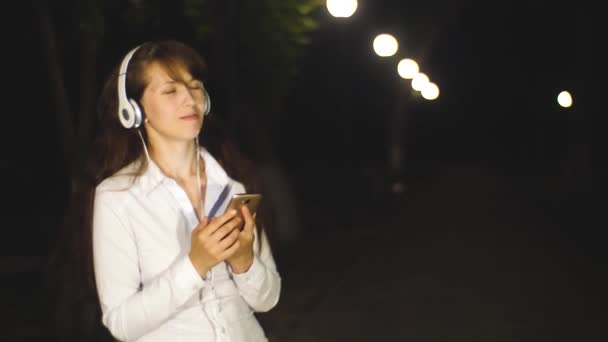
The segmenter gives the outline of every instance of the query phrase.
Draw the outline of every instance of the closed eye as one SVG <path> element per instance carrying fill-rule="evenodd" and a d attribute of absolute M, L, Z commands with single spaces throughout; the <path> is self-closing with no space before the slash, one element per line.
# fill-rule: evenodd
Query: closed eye
<path fill-rule="evenodd" d="M 195 80 L 191 82 L 190 81 L 189 88 L 192 89 L 203 89 L 203 85 L 201 81 Z"/>

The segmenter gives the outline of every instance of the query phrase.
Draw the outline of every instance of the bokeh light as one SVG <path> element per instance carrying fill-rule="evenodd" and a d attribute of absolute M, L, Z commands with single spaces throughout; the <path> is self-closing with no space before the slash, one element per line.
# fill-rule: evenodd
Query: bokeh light
<path fill-rule="evenodd" d="M 357 0 L 327 0 L 326 3 L 327 8 L 331 15 L 335 17 L 349 17 L 353 15 L 356 10 L 358 5 Z"/>
<path fill-rule="evenodd" d="M 382 57 L 386 57 L 393 56 L 397 52 L 398 48 L 398 42 L 393 36 L 389 34 L 384 33 L 377 35 L 373 42 L 373 47 L 376 54 Z"/>
<path fill-rule="evenodd" d="M 401 60 L 398 64 L 398 72 L 401 77 L 405 79 L 412 79 L 419 71 L 419 65 L 414 60 L 407 58 Z"/>

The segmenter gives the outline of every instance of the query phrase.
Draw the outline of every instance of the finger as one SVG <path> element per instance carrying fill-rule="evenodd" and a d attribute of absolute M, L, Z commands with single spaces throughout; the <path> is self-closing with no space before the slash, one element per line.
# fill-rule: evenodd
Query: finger
<path fill-rule="evenodd" d="M 242 216 L 240 215 L 238 215 L 232 220 L 227 223 L 233 230 L 237 231 L 237 232 L 242 230 L 243 229 L 244 221 Z"/>
<path fill-rule="evenodd" d="M 247 206 L 243 206 L 242 210 L 241 208 L 242 214 L 243 219 L 244 217 L 244 226 L 242 230 L 247 232 L 251 232 L 254 224 L 254 219 L 248 207 Z"/>
<path fill-rule="evenodd" d="M 252 220 L 252 216 L 251 212 L 248 207 L 248 206 L 245 205 L 241 207 L 241 211 L 242 215 L 245 220 L 245 224 L 246 223 L 251 220 Z"/>
<path fill-rule="evenodd" d="M 228 221 L 233 218 L 238 213 L 236 209 L 233 209 L 229 211 L 220 216 L 216 217 L 212 220 L 208 226 L 209 228 L 207 232 L 207 234 L 212 235 L 219 229 Z"/>
<path fill-rule="evenodd" d="M 220 241 L 226 238 L 226 236 L 232 232 L 234 230 L 241 224 L 242 220 L 239 216 L 235 216 L 237 217 L 233 217 L 230 221 L 226 222 L 223 226 L 218 229 L 211 235 L 216 241 Z"/>
<path fill-rule="evenodd" d="M 222 254 L 222 256 L 224 260 L 227 259 L 236 253 L 240 247 L 240 241 L 237 239 L 234 243 L 227 248 L 226 248 Z"/>
<path fill-rule="evenodd" d="M 219 247 L 223 250 L 230 248 L 233 244 L 239 240 L 239 232 L 237 229 L 233 229 L 224 239 L 219 242 Z"/>

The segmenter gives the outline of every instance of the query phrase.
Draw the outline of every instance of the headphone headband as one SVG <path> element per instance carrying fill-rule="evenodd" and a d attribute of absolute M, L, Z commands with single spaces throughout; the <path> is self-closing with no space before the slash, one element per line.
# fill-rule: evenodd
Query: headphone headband
<path fill-rule="evenodd" d="M 127 53 L 122 62 L 119 70 L 118 79 L 118 97 L 119 103 L 118 110 L 118 114 L 121 124 L 126 128 L 137 128 L 141 125 L 142 119 L 141 110 L 135 101 L 127 97 L 126 90 L 126 75 L 129 63 L 134 53 L 138 50 L 140 46 L 137 46 Z"/>

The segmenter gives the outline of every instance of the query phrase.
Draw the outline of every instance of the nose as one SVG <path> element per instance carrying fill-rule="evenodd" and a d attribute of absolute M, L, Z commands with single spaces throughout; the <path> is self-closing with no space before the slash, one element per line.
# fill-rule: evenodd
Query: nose
<path fill-rule="evenodd" d="M 184 100 L 183 101 L 185 106 L 194 106 L 196 102 L 195 98 L 196 96 L 197 95 L 193 92 L 195 91 L 187 87 L 183 87 L 185 88 L 184 96 Z"/>
<path fill-rule="evenodd" d="M 195 92 L 196 91 L 184 86 L 184 90 L 182 92 L 182 105 L 183 105 L 187 107 L 193 107 L 193 108 L 197 106 L 196 99 L 197 97 Z"/>

